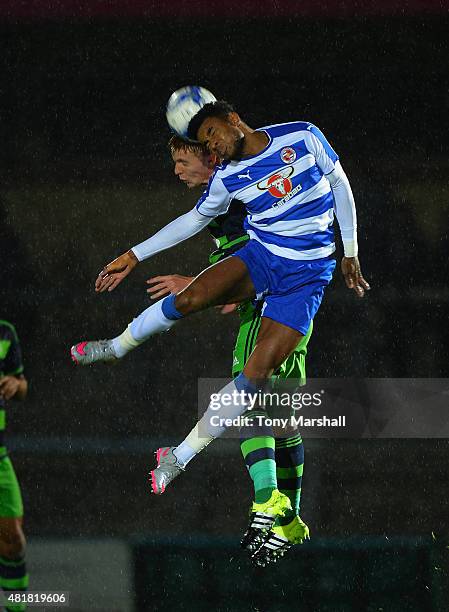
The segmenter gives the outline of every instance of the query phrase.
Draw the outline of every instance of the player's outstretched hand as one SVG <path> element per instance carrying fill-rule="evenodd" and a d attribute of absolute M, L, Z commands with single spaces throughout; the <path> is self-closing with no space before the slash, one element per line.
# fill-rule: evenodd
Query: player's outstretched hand
<path fill-rule="evenodd" d="M 365 291 L 370 290 L 370 286 L 367 281 L 363 278 L 358 257 L 343 257 L 341 264 L 341 268 L 347 287 L 354 290 L 357 296 L 361 298 L 365 296 Z"/>
<path fill-rule="evenodd" d="M 96 280 L 95 287 L 96 292 L 112 291 L 132 270 L 139 262 L 132 250 L 129 251 L 121 255 L 110 263 L 101 271 Z"/>
<path fill-rule="evenodd" d="M 149 279 L 145 282 L 152 286 L 147 289 L 147 291 L 150 295 L 151 299 L 156 299 L 171 294 L 177 294 L 190 284 L 194 277 L 183 276 L 174 274 L 176 275 L 171 275 L 157 276 Z"/>

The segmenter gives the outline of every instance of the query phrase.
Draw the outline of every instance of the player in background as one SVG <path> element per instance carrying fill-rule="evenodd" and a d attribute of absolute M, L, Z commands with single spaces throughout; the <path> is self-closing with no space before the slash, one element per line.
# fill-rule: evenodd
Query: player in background
<path fill-rule="evenodd" d="M 258 505 L 268 501 L 273 490 L 277 488 L 291 499 L 292 509 L 286 510 L 285 517 L 279 518 L 273 532 L 285 546 L 285 539 L 289 545 L 302 542 L 308 535 L 308 529 L 299 517 L 304 457 L 303 441 L 297 429 L 279 432 L 276 437 L 272 427 L 266 424 L 261 426 L 254 417 L 267 415 L 262 411 L 253 411 L 252 423 L 240 430 L 242 454 L 254 487 L 255 504 L 247 533 L 241 544 L 250 551 L 255 551 L 265 538 L 261 533 L 265 523 L 258 513 Z M 206 186 L 215 168 L 217 159 L 198 143 L 185 141 L 178 136 L 173 136 L 168 144 L 174 164 L 174 173 L 190 188 Z M 208 227 L 218 247 L 209 257 L 209 262 L 213 264 L 234 253 L 246 243 L 249 237 L 244 228 L 246 213 L 243 203 L 233 199 L 227 212 L 213 220 Z M 232 377 L 238 377 L 254 348 L 261 321 L 262 302 L 247 301 L 237 306 L 240 322 L 239 330 L 233 354 Z M 172 447 L 157 450 L 158 467 L 150 473 L 153 493 L 162 494 L 167 485 L 182 472 Z M 312 331 L 313 323 L 309 331 L 275 374 L 281 378 L 292 380 L 305 385 L 307 347 Z M 154 300 L 170 293 L 180 293 L 194 278 L 175 274 L 151 278 L 147 282 L 153 286 L 148 291 Z M 264 561 L 270 562 L 278 550 L 274 547 L 264 557 Z"/>
<path fill-rule="evenodd" d="M 21 591 L 25 592 L 28 586 L 28 576 L 25 563 L 25 552 L 26 542 L 22 527 L 23 519 L 23 506 L 21 492 L 12 463 L 9 457 L 4 438 L 6 422 L 6 405 L 11 400 L 18 400 L 22 401 L 26 398 L 28 386 L 24 371 L 21 349 L 16 331 L 13 325 L 4 320 L 0 320 L 0 583 L 6 597 L 9 591 Z M 17 603 L 4 606 L 8 612 L 20 612 L 25 610 L 25 604 Z"/>
<path fill-rule="evenodd" d="M 370 287 L 361 274 L 358 258 L 355 204 L 350 186 L 337 155 L 318 128 L 306 121 L 274 125 L 255 130 L 246 124 L 228 103 L 221 101 L 205 105 L 189 123 L 189 137 L 200 142 L 224 162 L 214 173 L 205 193 L 192 210 L 176 219 L 151 237 L 122 255 L 105 267 L 96 281 L 96 291 L 113 290 L 139 262 L 196 234 L 218 216 L 226 212 L 232 199 L 243 200 L 248 214 L 244 224 L 251 238 L 238 252 L 205 270 L 179 294 L 169 296 L 151 306 L 132 321 L 120 336 L 108 341 L 83 342 L 72 347 L 72 358 L 91 362 L 120 358 L 156 333 L 168 330 L 180 319 L 214 305 L 239 303 L 258 295 L 265 297 L 262 320 L 255 347 L 240 375 L 218 392 L 219 406 L 211 402 L 203 416 L 184 442 L 175 449 L 181 468 L 226 429 L 225 421 L 242 415 L 248 408 L 250 395 L 259 392 L 307 333 L 332 276 L 336 264 L 331 254 L 335 251 L 334 212 L 339 220 L 345 254 L 341 265 L 347 286 L 361 298 Z M 291 507 L 291 501 L 275 489 L 263 510 L 269 527 Z"/>

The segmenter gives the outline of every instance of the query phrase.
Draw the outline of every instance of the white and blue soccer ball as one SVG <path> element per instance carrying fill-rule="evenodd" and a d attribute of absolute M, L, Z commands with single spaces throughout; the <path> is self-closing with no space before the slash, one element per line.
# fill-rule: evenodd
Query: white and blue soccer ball
<path fill-rule="evenodd" d="M 197 86 L 188 86 L 176 90 L 170 97 L 167 104 L 166 115 L 169 126 L 175 133 L 184 138 L 187 138 L 187 132 L 190 121 L 199 111 L 205 104 L 216 101 L 215 96 L 205 88 Z"/>

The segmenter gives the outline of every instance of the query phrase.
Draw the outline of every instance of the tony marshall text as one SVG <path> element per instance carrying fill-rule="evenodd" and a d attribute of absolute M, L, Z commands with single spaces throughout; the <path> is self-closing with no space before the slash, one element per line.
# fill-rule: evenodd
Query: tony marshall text
<path fill-rule="evenodd" d="M 341 415 L 336 418 L 330 418 L 324 415 L 318 418 L 306 418 L 301 415 L 297 416 L 293 416 L 286 418 L 268 418 L 261 415 L 255 415 L 251 417 L 240 416 L 233 418 L 225 418 L 218 415 L 213 415 L 210 419 L 210 424 L 214 427 L 229 427 L 233 426 L 242 427 L 251 427 L 251 423 L 255 421 L 257 425 L 261 426 L 265 424 L 269 426 L 284 428 L 288 426 L 297 427 L 337 427 L 341 428 L 346 426 L 346 415 Z"/>

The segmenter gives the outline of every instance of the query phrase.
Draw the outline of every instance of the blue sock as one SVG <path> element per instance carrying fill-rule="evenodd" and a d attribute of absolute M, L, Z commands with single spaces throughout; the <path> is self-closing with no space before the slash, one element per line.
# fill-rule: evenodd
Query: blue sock
<path fill-rule="evenodd" d="M 162 312 L 167 319 L 174 320 L 179 320 L 185 316 L 177 310 L 175 306 L 175 301 L 176 295 L 172 294 L 165 298 L 162 302 Z"/>

